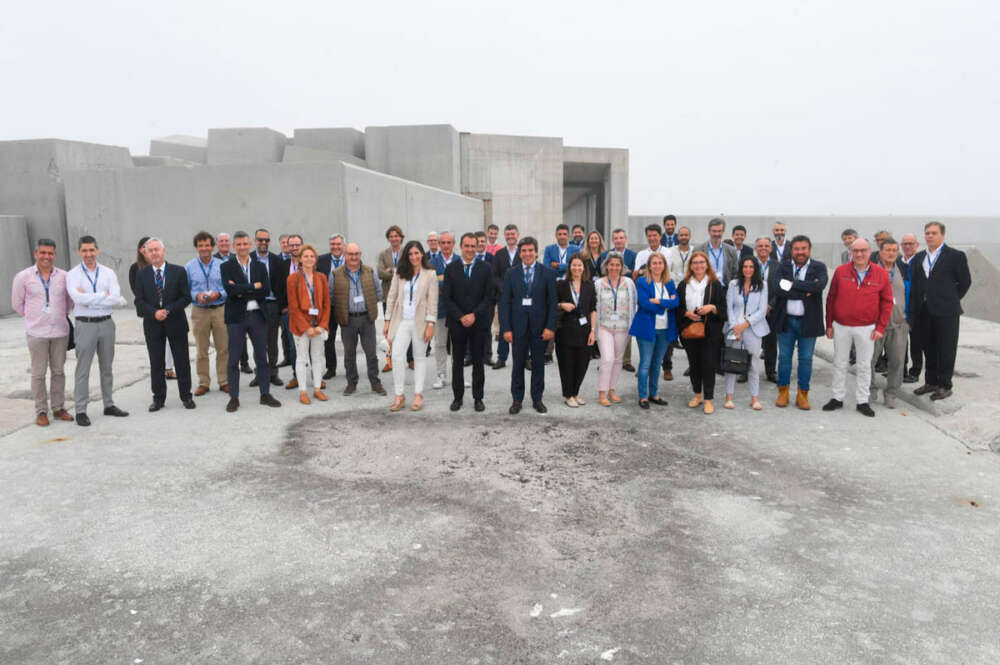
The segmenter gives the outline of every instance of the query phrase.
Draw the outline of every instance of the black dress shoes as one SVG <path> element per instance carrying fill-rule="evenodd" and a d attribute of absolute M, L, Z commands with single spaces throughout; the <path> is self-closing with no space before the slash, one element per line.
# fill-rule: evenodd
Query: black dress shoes
<path fill-rule="evenodd" d="M 164 403 L 155 401 L 148 407 L 148 412 L 156 412 L 164 408 Z"/>
<path fill-rule="evenodd" d="M 650 408 L 649 404 L 649 400 L 639 400 L 638 404 L 640 408 L 648 410 Z"/>
<path fill-rule="evenodd" d="M 241 363 L 240 367 L 240 371 L 245 374 L 253 374 L 254 370 L 250 367 L 248 363 Z"/>
<path fill-rule="evenodd" d="M 277 367 L 287 367 L 291 366 L 291 362 L 288 358 L 284 358 L 281 362 L 277 364 Z"/>
<path fill-rule="evenodd" d="M 655 397 L 651 397 L 648 399 L 649 403 L 654 404 L 660 406 L 667 406 L 668 402 L 657 396 Z"/>
<path fill-rule="evenodd" d="M 189 397 L 185 400 L 181 400 L 183 405 L 186 409 L 195 409 L 196 405 L 193 399 Z"/>
<path fill-rule="evenodd" d="M 634 373 L 636 370 L 634 366 L 630 363 L 627 363 L 623 364 L 622 369 L 625 371 Z"/>
<path fill-rule="evenodd" d="M 856 410 L 863 415 L 874 418 L 875 414 L 868 403 L 861 403 L 856 405 Z"/>
<path fill-rule="evenodd" d="M 257 378 L 255 376 L 249 383 L 249 387 L 258 387 L 259 383 Z"/>
<path fill-rule="evenodd" d="M 518 414 L 522 408 L 522 403 L 518 401 L 514 401 L 509 408 L 509 414 L 514 415 Z"/>
<path fill-rule="evenodd" d="M 260 397 L 260 404 L 270 407 L 280 407 L 281 403 L 271 395 L 269 393 Z"/>
<path fill-rule="evenodd" d="M 324 380 L 328 380 L 336 376 L 336 369 L 327 369 L 325 373 L 323 374 L 323 378 Z"/>
<path fill-rule="evenodd" d="M 930 399 L 936 401 L 945 399 L 952 395 L 952 391 L 953 390 L 941 387 L 939 387 L 931 394 Z"/>
<path fill-rule="evenodd" d="M 91 422 L 89 418 L 86 413 L 77 413 L 75 417 L 76 424 L 80 426 L 90 426 Z"/>
<path fill-rule="evenodd" d="M 822 408 L 823 411 L 833 411 L 839 409 L 843 407 L 843 402 L 837 399 L 831 398 Z"/>
<path fill-rule="evenodd" d="M 773 383 L 776 383 L 777 379 L 777 376 L 775 372 L 771 372 L 766 374 L 766 381 Z"/>
<path fill-rule="evenodd" d="M 284 382 L 278 377 L 276 373 L 272 373 L 270 380 L 271 385 L 280 386 L 284 385 Z"/>
<path fill-rule="evenodd" d="M 481 412 L 485 411 L 485 405 L 483 401 L 481 400 L 475 400 L 474 404 L 474 408 L 476 412 Z"/>
<path fill-rule="evenodd" d="M 226 412 L 232 413 L 238 410 L 240 405 L 238 398 L 230 398 L 226 406 Z"/>
<path fill-rule="evenodd" d="M 533 407 L 535 411 L 542 414 L 547 413 L 547 408 L 542 401 L 533 402 Z"/>
<path fill-rule="evenodd" d="M 935 392 L 937 389 L 937 387 L 926 383 L 921 386 L 913 391 L 915 395 L 922 395 Z"/>
<path fill-rule="evenodd" d="M 919 380 L 918 376 L 911 373 L 906 373 L 903 377 L 903 383 L 915 383 Z"/>
<path fill-rule="evenodd" d="M 453 412 L 455 412 L 460 410 L 462 406 L 462 401 L 460 400 L 454 400 L 450 405 L 449 409 Z"/>
<path fill-rule="evenodd" d="M 113 405 L 105 408 L 103 412 L 104 416 L 123 417 L 128 417 L 129 413 Z"/>
<path fill-rule="evenodd" d="M 503 361 L 498 361 L 492 365 L 492 369 L 497 370 L 504 368 L 507 364 Z"/>

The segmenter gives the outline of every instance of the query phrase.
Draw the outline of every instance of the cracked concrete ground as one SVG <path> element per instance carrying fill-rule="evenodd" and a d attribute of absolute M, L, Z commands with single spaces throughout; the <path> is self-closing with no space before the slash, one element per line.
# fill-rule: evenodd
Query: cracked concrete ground
<path fill-rule="evenodd" d="M 223 413 L 224 396 L 214 390 L 185 412 L 171 391 L 166 411 L 147 414 L 148 384 L 141 380 L 117 392 L 116 401 L 134 414 L 123 421 L 96 416 L 90 429 L 62 423 L 11 430 L 0 442 L 0 663 L 769 663 L 995 663 L 1000 661 L 996 599 L 1000 591 L 1000 457 L 983 446 L 998 408 L 982 398 L 996 388 L 996 356 L 974 357 L 976 376 L 955 384 L 985 410 L 966 439 L 960 427 L 943 425 L 966 409 L 936 418 L 907 405 L 866 420 L 849 409 L 831 414 L 817 410 L 829 393 L 829 365 L 817 359 L 812 412 L 773 409 L 774 385 L 763 387 L 761 414 L 746 409 L 745 385 L 738 386 L 737 409 L 707 417 L 686 407 L 683 354 L 676 354 L 678 379 L 663 388 L 670 407 L 642 412 L 634 406 L 634 375 L 624 374 L 619 388 L 627 403 L 604 410 L 591 399 L 581 410 L 562 407 L 555 367 L 546 371 L 549 414 L 506 415 L 508 371 L 487 372 L 487 413 L 449 414 L 447 391 L 429 391 L 423 412 L 388 414 L 388 401 L 363 390 L 348 399 L 339 395 L 343 377 L 331 380 L 331 403 L 301 406 L 278 388 L 285 407 L 266 411 L 246 394 L 237 417 Z M 963 321 L 963 334 L 984 336 L 964 343 L 997 348 L 998 337 Z M 592 365 L 582 395 L 595 391 L 596 367 Z M 0 321 L 0 339 L 12 339 L 10 319 Z M 12 364 L 17 345 L 4 345 Z"/>

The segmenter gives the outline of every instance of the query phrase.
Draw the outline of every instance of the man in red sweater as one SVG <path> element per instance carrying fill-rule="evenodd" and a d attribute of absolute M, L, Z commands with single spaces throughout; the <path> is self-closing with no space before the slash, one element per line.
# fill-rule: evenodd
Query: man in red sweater
<path fill-rule="evenodd" d="M 870 263 L 870 246 L 865 239 L 857 239 L 850 246 L 852 261 L 839 266 L 831 279 L 826 304 L 826 336 L 834 340 L 834 352 L 832 390 L 833 396 L 823 408 L 824 412 L 842 408 L 845 395 L 845 381 L 852 343 L 856 351 L 856 410 L 866 416 L 875 417 L 869 403 L 871 376 L 871 362 L 875 341 L 883 337 L 893 308 L 893 293 L 888 273 L 881 266 Z"/>

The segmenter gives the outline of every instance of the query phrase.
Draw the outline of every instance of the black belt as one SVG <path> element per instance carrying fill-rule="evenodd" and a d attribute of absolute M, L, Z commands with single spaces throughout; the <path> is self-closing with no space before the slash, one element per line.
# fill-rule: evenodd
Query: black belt
<path fill-rule="evenodd" d="M 790 318 L 799 319 L 803 319 L 804 317 L 804 315 L 792 315 L 788 314 L 787 317 Z"/>
<path fill-rule="evenodd" d="M 369 316 L 367 312 L 350 312 L 348 317 L 367 317 Z"/>
<path fill-rule="evenodd" d="M 106 316 L 92 317 L 88 317 L 76 316 L 75 318 L 76 322 L 84 322 L 95 323 L 111 319 L 111 315 L 104 315 Z"/>
<path fill-rule="evenodd" d="M 224 306 L 224 302 L 219 304 L 207 305 L 196 305 L 196 307 L 198 307 L 202 309 L 213 309 Z"/>

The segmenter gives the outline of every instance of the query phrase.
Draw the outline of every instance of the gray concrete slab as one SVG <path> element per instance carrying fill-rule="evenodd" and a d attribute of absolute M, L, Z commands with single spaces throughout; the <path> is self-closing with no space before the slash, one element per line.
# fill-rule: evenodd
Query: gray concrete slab
<path fill-rule="evenodd" d="M 11 298 L 11 285 L 16 274 L 25 267 L 31 264 L 33 255 L 28 237 L 27 218 L 23 216 L 9 215 L 0 215 L 0 236 L 4 239 L 0 253 L 0 285 L 4 285 L 0 292 L 0 316 L 7 315 L 13 313 Z"/>
<path fill-rule="evenodd" d="M 365 133 L 353 128 L 295 128 L 293 135 L 293 145 L 353 155 L 359 159 L 365 160 Z"/>
<path fill-rule="evenodd" d="M 132 156 L 133 165 L 139 167 L 177 166 L 182 167 L 192 167 L 202 165 L 197 162 L 190 161 L 174 157 L 162 156 Z"/>
<path fill-rule="evenodd" d="M 547 370 L 549 415 L 506 416 L 508 371 L 488 372 L 486 414 L 447 412 L 450 395 L 429 389 L 424 411 L 387 414 L 388 401 L 365 390 L 342 398 L 343 378 L 331 380 L 331 402 L 300 406 L 278 388 L 284 407 L 266 411 L 246 391 L 239 414 L 223 414 L 224 395 L 209 392 L 192 412 L 179 408 L 172 383 L 166 411 L 147 414 L 148 388 L 142 381 L 119 391 L 117 402 L 134 413 L 125 420 L 95 417 L 92 428 L 27 426 L 0 438 L 0 510 L 8 516 L 0 544 L 0 652 L 9 664 L 61 662 L 474 663 L 962 663 L 990 665 L 1000 657 L 993 600 L 1000 589 L 995 553 L 1000 541 L 1000 456 L 968 448 L 958 436 L 937 430 L 926 415 L 903 408 L 868 419 L 853 413 L 771 409 L 773 385 L 763 387 L 764 412 L 750 412 L 741 389 L 739 410 L 706 416 L 682 406 L 689 392 L 681 380 L 662 387 L 670 407 L 646 412 L 634 407 L 634 374 L 621 378 L 622 406 L 569 409 L 558 403 L 555 370 Z M 18 320 L 1 319 L 0 340 L 6 360 L 13 358 Z M 969 395 L 984 382 L 996 384 L 995 373 L 956 381 L 958 394 Z M 818 360 L 814 396 L 824 397 L 830 367 Z M 582 395 L 592 397 L 596 371 L 592 365 Z"/>
<path fill-rule="evenodd" d="M 184 135 L 172 135 L 151 140 L 149 152 L 150 156 L 159 157 L 170 157 L 203 164 L 207 162 L 207 138 Z"/>
<path fill-rule="evenodd" d="M 233 164 L 250 164 L 274 162 L 281 162 L 287 139 L 283 133 L 269 128 L 220 128 L 208 130 L 206 163 L 210 165 Z"/>
<path fill-rule="evenodd" d="M 341 161 L 366 168 L 368 166 L 366 161 L 351 154 L 318 148 L 308 147 L 298 144 L 290 144 L 285 147 L 282 161 L 286 163 L 315 162 L 330 162 Z"/>
<path fill-rule="evenodd" d="M 370 168 L 384 173 L 452 192 L 467 191 L 461 189 L 461 162 L 459 133 L 450 125 L 410 125 L 402 126 L 365 127 L 365 158 Z"/>
<path fill-rule="evenodd" d="M 603 232 L 606 241 L 609 245 L 611 231 L 616 228 L 626 228 L 628 224 L 628 198 L 629 156 L 627 149 L 563 146 L 563 164 L 598 165 L 607 165 L 607 170 L 603 177 L 606 202 L 603 219 L 599 220 L 599 224 L 588 226 L 588 230 L 595 228 Z"/>

